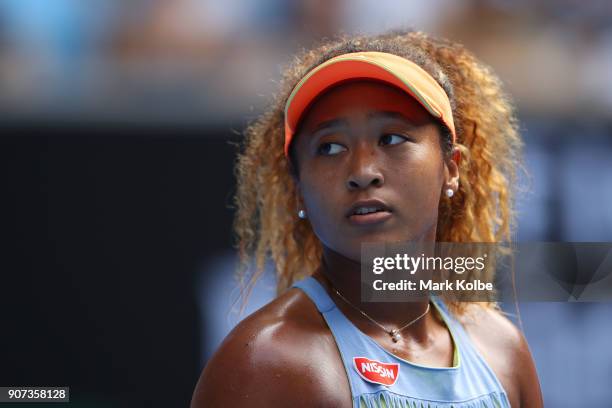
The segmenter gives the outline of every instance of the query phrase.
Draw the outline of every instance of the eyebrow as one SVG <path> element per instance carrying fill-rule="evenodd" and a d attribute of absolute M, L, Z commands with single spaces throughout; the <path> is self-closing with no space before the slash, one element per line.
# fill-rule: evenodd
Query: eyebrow
<path fill-rule="evenodd" d="M 347 120 L 342 118 L 335 118 L 333 119 L 327 120 L 320 123 L 315 126 L 311 133 L 316 133 L 322 130 L 327 128 L 336 127 L 347 126 L 348 124 Z"/>
<path fill-rule="evenodd" d="M 367 115 L 368 119 L 398 119 L 410 126 L 413 127 L 416 125 L 412 121 L 400 112 L 392 111 L 375 111 Z M 348 121 L 344 118 L 335 118 L 318 123 L 311 132 L 312 135 L 316 134 L 321 131 L 329 128 L 338 127 L 348 127 Z"/>
<path fill-rule="evenodd" d="M 376 119 L 381 118 L 385 118 L 398 119 L 414 127 L 415 123 L 403 114 L 399 112 L 393 111 L 377 111 L 371 113 L 367 115 L 369 119 L 370 118 Z"/>

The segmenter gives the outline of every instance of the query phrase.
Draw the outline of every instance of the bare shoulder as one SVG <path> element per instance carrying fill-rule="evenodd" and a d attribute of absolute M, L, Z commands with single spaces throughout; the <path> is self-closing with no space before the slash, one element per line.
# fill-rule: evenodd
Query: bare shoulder
<path fill-rule="evenodd" d="M 499 310 L 473 304 L 464 315 L 458 317 L 475 345 L 500 380 L 506 391 L 513 407 L 525 406 L 534 407 L 543 406 L 540 387 L 533 359 L 526 340 L 521 330 Z"/>
<path fill-rule="evenodd" d="M 526 342 L 523 335 L 519 329 L 499 310 L 474 304 L 469 306 L 464 314 L 458 317 L 460 321 L 473 340 L 488 349 L 493 348 L 499 353 L 507 355 L 513 354 L 526 347 Z"/>
<path fill-rule="evenodd" d="M 325 406 L 333 402 L 337 389 L 337 375 L 343 375 L 342 365 L 330 360 L 329 353 L 333 353 L 335 345 L 323 319 L 312 302 L 298 288 L 290 290 L 240 322 L 225 339 L 206 365 L 197 384 L 192 398 L 191 407 L 252 406 L 286 405 L 299 406 Z"/>

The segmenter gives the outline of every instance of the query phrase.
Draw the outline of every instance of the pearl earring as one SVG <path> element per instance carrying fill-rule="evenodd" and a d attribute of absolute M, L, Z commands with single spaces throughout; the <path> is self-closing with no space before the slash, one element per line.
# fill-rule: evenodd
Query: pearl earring
<path fill-rule="evenodd" d="M 298 212 L 298 217 L 302 219 L 305 219 L 306 218 L 306 214 L 305 210 L 301 209 Z"/>
<path fill-rule="evenodd" d="M 451 198 L 454 194 L 454 191 L 450 188 L 446 190 L 446 193 L 447 197 Z"/>

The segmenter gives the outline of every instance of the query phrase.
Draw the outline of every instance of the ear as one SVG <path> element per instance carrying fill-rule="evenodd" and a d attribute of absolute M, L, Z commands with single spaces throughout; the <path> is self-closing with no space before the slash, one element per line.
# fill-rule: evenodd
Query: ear
<path fill-rule="evenodd" d="M 459 167 L 461 160 L 461 152 L 457 146 L 453 147 L 449 156 L 445 160 L 445 178 L 443 188 L 444 191 L 450 188 L 455 192 L 457 192 L 459 188 Z"/>
<path fill-rule="evenodd" d="M 301 209 L 305 209 L 304 204 L 302 193 L 302 185 L 297 167 L 293 161 L 287 158 L 288 171 L 294 184 L 295 188 L 295 198 L 296 204 L 298 208 L 295 209 L 296 212 Z M 295 139 L 293 143 L 297 143 Z"/>
<path fill-rule="evenodd" d="M 291 179 L 295 187 L 294 192 L 294 196 L 297 207 L 296 212 L 302 208 L 303 201 L 301 195 L 301 185 L 298 175 L 297 177 L 297 172 L 292 161 L 287 157 L 287 169 Z"/>
<path fill-rule="evenodd" d="M 298 178 L 294 178 L 295 188 L 295 199 L 297 207 L 295 210 L 296 212 L 300 210 L 301 209 L 305 209 L 304 201 L 303 198 L 301 190 L 301 183 Z"/>

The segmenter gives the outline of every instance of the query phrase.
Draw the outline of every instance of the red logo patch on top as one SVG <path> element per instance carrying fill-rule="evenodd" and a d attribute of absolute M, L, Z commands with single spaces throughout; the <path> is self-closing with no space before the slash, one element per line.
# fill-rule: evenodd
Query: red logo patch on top
<path fill-rule="evenodd" d="M 399 363 L 384 363 L 364 357 L 353 357 L 354 367 L 360 376 L 365 380 L 370 382 L 387 386 L 393 385 L 397 380 L 399 373 Z"/>

